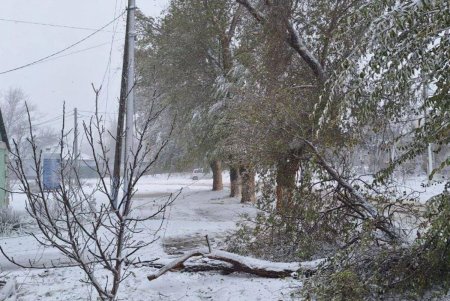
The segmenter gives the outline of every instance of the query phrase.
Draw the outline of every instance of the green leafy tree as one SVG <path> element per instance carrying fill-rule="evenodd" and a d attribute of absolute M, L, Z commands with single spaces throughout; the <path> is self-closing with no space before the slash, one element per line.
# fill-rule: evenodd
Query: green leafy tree
<path fill-rule="evenodd" d="M 215 190 L 220 190 L 222 186 L 221 179 L 221 154 L 215 145 L 227 129 L 222 119 L 223 113 L 226 109 L 224 98 L 219 98 L 215 92 L 214 86 L 217 81 L 226 76 L 233 64 L 233 39 L 238 25 L 240 12 L 237 4 L 232 1 L 171 1 L 168 11 L 158 26 L 145 25 L 149 32 L 140 44 L 142 63 L 147 72 L 142 74 L 143 79 L 148 78 L 149 71 L 157 74 L 159 88 L 162 94 L 162 101 L 167 107 L 171 114 L 177 118 L 177 142 L 185 162 L 199 162 L 210 161 L 213 168 Z M 143 86 L 150 87 L 154 85 L 144 81 Z"/>
<path fill-rule="evenodd" d="M 436 152 L 450 143 L 450 105 L 449 80 L 450 68 L 448 62 L 450 58 L 449 47 L 450 4 L 445 0 L 429 1 L 404 1 L 400 3 L 380 0 L 361 8 L 360 15 L 367 15 L 375 10 L 379 12 L 362 39 L 361 45 L 353 50 L 352 54 L 341 66 L 343 71 L 338 73 L 330 83 L 331 97 L 326 99 L 325 120 L 332 115 L 345 128 L 358 128 L 358 124 L 378 124 L 381 117 L 393 124 L 401 125 L 406 120 L 414 119 L 415 125 L 407 134 L 403 133 L 396 138 L 402 145 L 397 158 L 381 175 L 381 179 L 390 174 L 394 168 L 422 154 L 430 142 L 438 146 Z M 450 164 L 449 157 L 443 159 L 435 171 L 441 170 Z"/>

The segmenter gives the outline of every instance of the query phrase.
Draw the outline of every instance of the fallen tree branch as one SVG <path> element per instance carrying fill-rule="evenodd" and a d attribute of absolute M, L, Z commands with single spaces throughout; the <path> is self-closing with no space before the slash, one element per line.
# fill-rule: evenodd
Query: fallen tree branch
<path fill-rule="evenodd" d="M 324 260 L 320 260 L 297 263 L 297 262 L 292 263 L 272 262 L 239 255 L 227 252 L 226 251 L 214 250 L 210 252 L 208 249 L 200 249 L 191 251 L 167 264 L 156 272 L 147 276 L 149 281 L 153 280 L 172 270 L 181 270 L 185 268 L 184 263 L 191 258 L 200 256 L 212 260 L 224 262 L 230 264 L 222 266 L 216 265 L 210 270 L 217 270 L 219 268 L 228 273 L 235 272 L 241 272 L 256 275 L 261 277 L 276 278 L 288 277 L 297 272 L 307 275 L 313 274 Z M 189 270 L 207 270 L 211 264 L 206 263 L 207 267 L 203 269 L 202 264 L 196 266 L 196 268 L 191 264 L 187 270 Z"/>
<path fill-rule="evenodd" d="M 303 138 L 299 137 L 299 139 L 306 143 L 316 157 L 319 163 L 328 173 L 334 180 L 353 196 L 352 205 L 356 205 L 363 209 L 366 213 L 364 217 L 375 221 L 375 227 L 385 233 L 391 240 L 398 241 L 405 244 L 405 240 L 400 229 L 391 224 L 389 220 L 387 220 L 381 216 L 375 206 L 372 204 L 362 195 L 349 183 L 342 178 L 338 173 L 325 159 L 319 152 L 317 148 L 309 141 Z"/>
<path fill-rule="evenodd" d="M 232 265 L 228 263 L 224 262 L 219 262 L 211 260 L 206 258 L 200 262 L 192 261 L 185 262 L 178 268 L 173 269 L 175 270 L 184 273 L 206 272 L 209 271 L 217 271 L 225 275 L 233 273 L 235 271 Z M 160 269 L 166 266 L 164 263 L 158 263 L 143 263 L 134 265 L 137 267 L 148 267 L 153 268 Z"/>

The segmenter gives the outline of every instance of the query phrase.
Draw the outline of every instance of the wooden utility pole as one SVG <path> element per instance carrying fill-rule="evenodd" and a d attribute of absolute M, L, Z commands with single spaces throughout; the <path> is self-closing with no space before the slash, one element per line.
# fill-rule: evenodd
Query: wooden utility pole
<path fill-rule="evenodd" d="M 132 192 L 128 192 L 132 179 L 128 172 L 129 157 L 133 152 L 133 144 L 134 136 L 133 132 L 134 126 L 134 103 L 135 81 L 135 38 L 136 34 L 135 29 L 135 15 L 136 5 L 135 0 L 129 0 L 128 5 L 128 26 L 129 24 L 128 33 L 128 61 L 127 84 L 126 120 L 124 155 L 124 184 L 123 189 L 125 195 Z"/>
<path fill-rule="evenodd" d="M 78 129 L 78 113 L 77 108 L 74 108 L 74 134 L 73 151 L 75 168 L 77 169 L 78 167 L 79 154 L 78 137 L 79 136 Z"/>
<path fill-rule="evenodd" d="M 113 172 L 112 185 L 112 189 L 113 207 L 117 208 L 118 193 L 120 185 L 120 172 L 121 168 L 122 148 L 124 129 L 125 112 L 127 96 L 127 82 L 128 60 L 128 45 L 129 45 L 128 41 L 129 21 L 130 15 L 128 12 L 127 16 L 126 31 L 126 35 L 124 49 L 123 62 L 120 94 L 116 136 L 115 151 Z"/>
<path fill-rule="evenodd" d="M 135 11 L 136 9 L 135 0 L 128 0 L 128 7 L 126 31 L 126 37 L 124 53 L 121 88 L 117 129 L 115 155 L 112 185 L 113 208 L 116 209 L 121 205 L 118 202 L 118 195 L 120 183 L 120 174 L 122 147 L 122 137 L 124 130 L 124 116 L 126 110 L 126 119 L 125 136 L 123 172 L 123 186 L 124 194 L 128 193 L 129 184 L 131 180 L 127 171 L 129 155 L 132 154 L 133 136 L 133 131 L 134 121 L 133 123 L 134 109 L 135 63 Z"/>

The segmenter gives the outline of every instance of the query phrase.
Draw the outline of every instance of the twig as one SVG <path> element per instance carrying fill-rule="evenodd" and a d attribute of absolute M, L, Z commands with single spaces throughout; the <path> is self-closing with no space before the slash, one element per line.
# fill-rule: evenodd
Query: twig
<path fill-rule="evenodd" d="M 209 238 L 207 233 L 205 236 L 209 252 L 210 254 L 212 251 Z"/>

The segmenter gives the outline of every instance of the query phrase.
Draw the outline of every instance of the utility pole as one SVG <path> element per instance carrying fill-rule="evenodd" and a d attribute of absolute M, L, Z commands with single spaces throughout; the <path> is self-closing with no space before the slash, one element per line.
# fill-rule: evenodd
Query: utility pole
<path fill-rule="evenodd" d="M 134 137 L 133 132 L 134 123 L 133 119 L 134 113 L 134 99 L 135 77 L 135 28 L 135 15 L 136 5 L 135 0 L 129 0 L 128 3 L 129 26 L 128 33 L 128 61 L 127 86 L 126 119 L 124 157 L 124 183 L 123 185 L 124 195 L 131 193 L 128 189 L 132 180 L 128 171 L 129 157 L 133 152 L 133 141 Z M 128 204 L 124 205 L 128 207 Z"/>
<path fill-rule="evenodd" d="M 124 49 L 122 72 L 121 85 L 119 104 L 119 108 L 118 115 L 116 136 L 115 151 L 113 172 L 112 187 L 111 187 L 113 203 L 113 208 L 117 210 L 118 194 L 120 186 L 120 175 L 121 167 L 122 149 L 124 129 L 125 112 L 126 108 L 127 94 L 127 83 L 128 61 L 128 54 L 129 48 L 128 37 L 130 14 L 127 14 L 126 33 Z"/>
<path fill-rule="evenodd" d="M 422 94 L 424 106 L 424 123 L 426 127 L 427 121 L 427 113 L 426 102 L 428 98 L 428 87 L 425 76 L 424 78 L 423 76 L 423 87 Z M 429 177 L 432 174 L 433 168 L 433 161 L 432 144 L 428 142 L 427 153 L 428 160 L 427 169 L 427 173 Z"/>
<path fill-rule="evenodd" d="M 74 142 L 73 146 L 74 164 L 76 170 L 78 167 L 79 152 L 78 149 L 78 135 L 79 137 L 78 128 L 78 113 L 77 108 L 74 108 Z"/>

